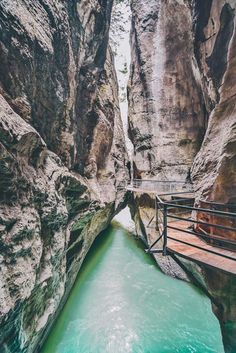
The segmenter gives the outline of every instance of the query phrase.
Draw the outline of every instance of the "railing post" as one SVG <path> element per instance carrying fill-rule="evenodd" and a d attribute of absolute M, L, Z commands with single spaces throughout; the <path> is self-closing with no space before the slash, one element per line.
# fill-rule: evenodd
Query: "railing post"
<path fill-rule="evenodd" d="M 158 210 L 157 199 L 155 195 L 155 216 L 156 220 L 155 218 L 156 223 L 155 221 L 155 228 L 157 232 L 158 229 L 158 213 L 159 211 Z"/>
<path fill-rule="evenodd" d="M 165 204 L 163 204 L 163 229 L 164 227 L 163 232 L 163 256 L 166 256 L 167 254 L 167 248 L 166 250 L 167 246 L 167 214 L 168 206 Z"/>

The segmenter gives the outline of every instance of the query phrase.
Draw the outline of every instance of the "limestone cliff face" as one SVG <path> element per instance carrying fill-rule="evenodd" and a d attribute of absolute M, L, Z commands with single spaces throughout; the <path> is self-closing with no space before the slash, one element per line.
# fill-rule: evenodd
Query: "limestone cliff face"
<path fill-rule="evenodd" d="M 236 21 L 235 16 L 236 1 L 208 1 L 204 4 L 194 0 L 192 8 L 195 38 L 195 52 L 201 77 L 205 106 L 209 116 L 207 128 L 201 148 L 194 161 L 191 173 L 196 193 L 196 200 L 199 204 L 204 206 L 204 200 L 218 202 L 225 205 L 221 210 L 235 212 L 236 192 L 236 115 L 235 106 L 236 100 L 235 95 L 236 91 L 235 76 L 235 45 L 236 41 L 235 28 Z M 199 273 L 205 287 L 212 298 L 214 311 L 220 320 L 225 348 L 227 352 L 234 352 L 236 348 L 236 298 L 235 294 L 236 278 L 219 271 L 213 271 L 209 269 L 197 267 L 197 270 L 191 272 L 199 279 Z M 214 229 L 214 233 L 227 238 L 236 239 L 235 232 Z M 226 225 L 235 226 L 231 218 L 225 221 Z M 214 222 L 222 224 L 222 219 L 215 217 Z M 198 214 L 199 220 L 207 215 Z"/>
<path fill-rule="evenodd" d="M 196 2 L 193 7 L 196 22 L 195 27 L 196 32 L 195 37 L 195 48 L 198 59 L 201 76 L 203 90 L 207 109 L 210 116 L 204 141 L 194 163 L 192 172 L 198 197 L 209 200 L 226 204 L 233 204 L 236 200 L 236 125 L 235 96 L 236 92 L 235 75 L 235 46 L 236 42 L 235 27 L 235 9 L 236 5 L 234 1 L 218 1 L 214 4 L 208 0 L 208 9 L 205 13 L 204 23 L 199 22 L 204 10 L 204 6 L 200 7 Z"/>
<path fill-rule="evenodd" d="M 191 11 L 189 6 L 183 1 L 137 1 L 133 0 L 132 5 L 132 60 L 129 96 L 130 104 L 129 116 L 130 128 L 130 136 L 135 148 L 134 162 L 137 176 L 158 176 L 163 179 L 185 179 L 188 174 L 195 156 L 200 147 L 205 128 L 206 120 L 205 112 L 202 108 L 203 98 L 198 68 L 194 52 Z"/>
<path fill-rule="evenodd" d="M 224 203 L 224 210 L 235 211 L 236 183 L 236 129 L 235 92 L 236 88 L 235 71 L 235 9 L 236 5 L 235 1 L 190 0 L 146 1 L 132 0 L 132 61 L 129 94 L 130 108 L 129 112 L 130 136 L 134 144 L 135 152 L 134 160 L 136 176 L 143 178 L 166 179 L 173 180 L 191 178 L 194 184 L 197 204 L 207 200 Z M 220 320 L 226 352 L 235 352 L 236 345 L 235 277 L 195 265 L 180 259 L 183 265 L 207 291 L 212 300 L 214 311 Z M 134 213 L 138 229 L 144 239 L 151 241 L 153 236 L 144 226 L 151 218 L 150 207 L 153 202 L 145 194 L 136 198 L 136 209 Z M 167 259 L 167 263 L 162 267 L 164 271 L 172 274 L 177 272 Z M 222 233 L 220 235 L 229 237 L 229 234 Z M 230 237 L 236 239 L 235 232 Z"/>
<path fill-rule="evenodd" d="M 109 24 L 112 1 L 63 1 L 31 0 L 19 1 L 5 0 L 0 2 L 0 191 L 0 353 L 10 352 L 15 353 L 32 352 L 40 349 L 40 342 L 49 329 L 57 312 L 64 303 L 84 258 L 96 236 L 106 227 L 123 202 L 123 193 L 117 190 L 126 177 L 126 153 L 118 103 L 117 87 L 111 52 L 107 49 Z"/>
<path fill-rule="evenodd" d="M 235 114 L 234 110 L 235 92 L 234 68 L 235 64 L 234 53 L 235 37 L 234 33 L 235 15 L 235 1 L 218 1 L 214 3 L 210 0 L 202 1 L 138 1 L 132 0 L 132 59 L 129 95 L 130 105 L 129 117 L 130 125 L 130 135 L 135 147 L 135 154 L 134 159 L 137 176 L 158 176 L 169 179 L 185 179 L 188 174 L 197 153 L 201 148 L 191 173 L 195 180 L 196 189 L 201 189 L 200 193 L 216 201 L 233 203 L 235 198 L 232 194 L 232 184 L 235 188 L 235 144 Z M 226 169 L 228 174 L 224 179 L 223 173 Z M 205 134 L 205 139 L 202 143 Z"/>
<path fill-rule="evenodd" d="M 35 1 L 27 0 L 23 2 L 13 1 L 1 1 L 1 79 L 2 93 L 11 106 L 29 123 L 39 132 L 51 150 L 61 156 L 62 160 L 70 167 L 75 167 L 83 172 L 84 165 L 93 136 L 93 129 L 96 124 L 97 120 L 93 105 L 96 98 L 97 84 L 100 79 L 106 57 L 106 49 L 108 40 L 110 16 L 112 1 L 101 1 L 91 0 L 87 2 L 74 0 L 65 4 L 61 1 Z"/>

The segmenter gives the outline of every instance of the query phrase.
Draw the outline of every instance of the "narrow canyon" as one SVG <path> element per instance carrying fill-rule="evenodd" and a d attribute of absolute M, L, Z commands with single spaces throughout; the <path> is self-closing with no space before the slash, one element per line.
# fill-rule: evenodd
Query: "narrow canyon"
<path fill-rule="evenodd" d="M 214 202 L 220 205 L 220 211 L 236 214 L 236 69 L 235 0 L 40 0 L 0 0 L 0 353 L 39 353 L 68 299 L 85 259 L 96 238 L 109 227 L 113 218 L 128 205 L 135 225 L 136 235 L 149 247 L 152 241 L 147 224 L 154 213 L 155 196 L 144 191 L 137 193 L 126 190 L 130 180 L 183 181 L 193 186 L 195 208 Z M 157 254 L 155 258 L 160 269 L 168 276 L 180 278 L 197 286 L 210 298 L 213 312 L 219 320 L 225 353 L 236 353 L 236 275 L 178 256 Z M 199 222 L 219 222 L 219 217 L 206 220 L 205 213 L 193 213 L 192 217 Z M 219 225 L 219 236 L 236 243 L 236 231 L 223 232 Z M 233 222 L 226 218 L 223 226 L 236 229 L 236 217 Z M 108 353 L 115 353 L 116 343 Z"/>

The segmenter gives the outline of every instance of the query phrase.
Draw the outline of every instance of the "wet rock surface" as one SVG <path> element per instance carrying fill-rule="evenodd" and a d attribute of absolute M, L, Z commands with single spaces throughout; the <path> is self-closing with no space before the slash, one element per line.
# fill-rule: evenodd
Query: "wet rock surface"
<path fill-rule="evenodd" d="M 80 267 L 95 237 L 107 226 L 114 215 L 122 205 L 125 192 L 117 191 L 127 177 L 125 148 L 118 102 L 117 85 L 112 55 L 108 47 L 108 34 L 112 1 L 50 1 L 44 0 L 19 2 L 5 0 L 0 2 L 0 218 L 0 341 L 1 353 L 9 352 L 14 353 L 38 351 L 43 340 L 61 307 L 66 299 Z"/>

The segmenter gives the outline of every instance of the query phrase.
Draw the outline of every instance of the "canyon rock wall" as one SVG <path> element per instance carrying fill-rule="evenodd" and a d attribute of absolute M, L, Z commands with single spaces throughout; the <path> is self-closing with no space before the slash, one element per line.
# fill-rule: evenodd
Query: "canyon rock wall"
<path fill-rule="evenodd" d="M 129 112 L 130 136 L 135 148 L 134 162 L 137 176 L 158 177 L 162 179 L 183 180 L 188 176 L 194 158 L 201 145 L 204 134 L 206 115 L 203 108 L 203 98 L 200 79 L 194 52 L 191 11 L 184 1 L 147 1 L 132 1 L 132 33 L 131 38 L 132 58 L 129 94 L 130 107 Z"/>
<path fill-rule="evenodd" d="M 236 87 L 235 72 L 235 1 L 189 0 L 173 0 L 143 1 L 131 0 L 132 22 L 131 36 L 132 56 L 129 92 L 129 134 L 135 148 L 134 163 L 135 176 L 145 179 L 192 180 L 196 196 L 196 203 L 205 206 L 202 201 L 213 201 L 225 204 L 221 210 L 235 211 L 236 183 L 236 117 L 235 106 L 236 102 L 235 91 Z M 214 311 L 220 320 L 226 352 L 234 352 L 236 347 L 235 277 L 227 274 L 198 266 L 180 259 L 183 265 L 206 290 L 212 300 Z M 133 213 L 140 236 L 150 243 L 156 238 L 146 226 L 151 218 L 150 208 L 154 203 L 152 199 L 146 195 L 135 194 L 136 209 Z M 157 260 L 164 271 L 173 275 L 173 265 L 168 258 L 164 264 Z M 235 232 L 230 234 L 230 238 L 236 238 Z M 226 225 L 235 225 L 233 221 L 229 221 Z M 220 235 L 229 237 L 229 233 L 221 233 Z M 199 218 L 204 217 L 199 213 Z"/>
<path fill-rule="evenodd" d="M 198 198 L 209 200 L 226 204 L 233 204 L 236 200 L 236 115 L 235 106 L 236 100 L 235 67 L 236 63 L 235 56 L 235 46 L 236 42 L 235 25 L 235 11 L 236 5 L 234 1 L 218 1 L 216 2 L 208 1 L 208 11 L 204 10 L 204 6 L 200 7 L 196 1 L 193 7 L 193 13 L 195 20 L 195 48 L 201 75 L 202 86 L 205 98 L 206 105 L 209 115 L 209 121 L 203 143 L 199 152 L 194 162 L 192 173 Z M 203 15 L 204 11 L 204 23 L 200 21 Z"/>
<path fill-rule="evenodd" d="M 118 102 L 118 90 L 111 51 L 108 48 L 108 35 L 112 1 L 100 0 L 81 1 L 15 0 L 5 0 L 0 3 L 0 188 L 0 353 L 18 353 L 39 351 L 42 340 L 46 335 L 57 314 L 65 301 L 82 263 L 94 239 L 108 224 L 123 203 L 124 193 L 118 190 L 127 177 L 126 162 L 126 152 Z"/>
<path fill-rule="evenodd" d="M 235 99 L 235 60 L 234 56 L 235 38 L 235 1 L 220 1 L 214 3 L 210 0 L 202 1 L 138 1 L 132 0 L 132 32 L 131 37 L 132 57 L 131 74 L 129 88 L 129 97 L 130 107 L 129 112 L 130 136 L 135 148 L 134 160 L 137 177 L 158 177 L 169 180 L 184 179 L 189 176 L 194 179 L 195 187 L 199 197 L 207 198 L 224 203 L 233 203 L 235 198 L 232 187 L 235 191 L 235 119 L 234 105 Z"/>

